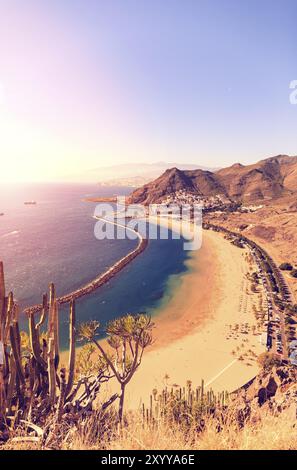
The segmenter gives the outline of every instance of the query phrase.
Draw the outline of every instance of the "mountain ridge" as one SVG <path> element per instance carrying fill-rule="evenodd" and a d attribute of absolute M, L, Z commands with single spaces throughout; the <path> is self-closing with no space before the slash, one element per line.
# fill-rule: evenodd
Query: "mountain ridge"
<path fill-rule="evenodd" d="M 292 195 L 297 192 L 297 156 L 277 155 L 277 156 L 266 158 L 254 164 L 244 165 L 240 163 L 236 163 L 228 167 L 213 171 L 200 169 L 188 170 L 182 170 L 176 167 L 171 168 L 166 170 L 161 176 L 137 189 L 132 193 L 129 199 L 131 203 L 141 203 L 146 204 L 155 203 L 159 203 L 168 195 L 181 190 L 189 193 L 207 197 L 218 195 L 223 195 L 235 201 L 242 202 L 252 202 L 268 200 L 273 200 L 280 197 Z"/>

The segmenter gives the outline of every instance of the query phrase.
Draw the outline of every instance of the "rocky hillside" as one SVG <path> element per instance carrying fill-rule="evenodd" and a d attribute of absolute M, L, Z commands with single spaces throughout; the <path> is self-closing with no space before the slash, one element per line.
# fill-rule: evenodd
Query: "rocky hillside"
<path fill-rule="evenodd" d="M 130 203 L 141 203 L 148 204 L 161 202 L 166 195 L 182 190 L 199 195 L 208 196 L 212 196 L 218 194 L 226 196 L 233 200 L 245 202 L 253 202 L 267 200 L 273 200 L 281 197 L 294 195 L 297 191 L 297 157 L 291 157 L 284 155 L 278 156 L 262 160 L 255 164 L 245 166 L 238 163 L 215 172 L 200 170 L 192 170 L 184 171 L 180 170 L 176 167 L 165 171 L 160 177 L 136 190 L 132 194 L 130 198 Z"/>
<path fill-rule="evenodd" d="M 184 190 L 190 193 L 202 195 L 214 195 L 220 193 L 225 193 L 225 189 L 221 186 L 214 173 L 202 170 L 183 171 L 173 167 L 172 169 L 166 170 L 163 175 L 133 192 L 130 199 L 134 203 L 141 203 L 148 204 L 162 201 L 166 195 L 173 193 L 180 190 Z"/>
<path fill-rule="evenodd" d="M 272 412 L 276 416 L 282 413 L 287 409 L 291 409 L 296 418 L 297 390 L 297 371 L 296 367 L 288 366 L 275 366 L 269 371 L 262 371 L 246 389 L 242 390 L 235 403 L 235 407 L 238 419 L 244 421 L 252 419 L 254 422 L 261 419 L 261 415 L 266 411 Z"/>
<path fill-rule="evenodd" d="M 297 268 L 297 233 L 296 229 L 297 223 L 297 195 L 295 191 L 292 195 L 283 197 L 270 201 L 261 208 L 255 212 L 249 213 L 232 212 L 224 213 L 213 213 L 204 215 L 204 222 L 208 222 L 220 226 L 224 227 L 232 231 L 239 231 L 244 235 L 257 243 L 269 253 L 278 265 L 287 262 Z M 296 303 L 297 303 L 297 279 L 291 276 L 289 272 L 284 272 L 285 278 L 290 288 Z"/>

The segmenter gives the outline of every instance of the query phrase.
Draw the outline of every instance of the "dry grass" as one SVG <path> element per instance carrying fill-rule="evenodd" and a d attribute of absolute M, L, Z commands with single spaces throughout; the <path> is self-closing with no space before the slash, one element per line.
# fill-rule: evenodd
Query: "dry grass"
<path fill-rule="evenodd" d="M 294 374 L 286 376 L 287 369 L 283 369 L 284 378 L 293 382 L 282 391 L 279 390 L 274 399 L 268 400 L 261 408 L 256 400 L 247 401 L 247 395 L 238 394 L 228 398 L 223 394 L 214 395 L 209 392 L 196 396 L 189 383 L 187 388 L 169 391 L 165 389 L 160 395 L 152 394 L 150 408 L 136 411 L 127 411 L 124 415 L 123 424 L 119 425 L 117 408 L 113 406 L 104 411 L 94 410 L 79 420 L 73 421 L 67 415 L 60 425 L 49 433 L 43 434 L 43 444 L 39 441 L 34 428 L 19 426 L 12 430 L 10 439 L 1 449 L 32 449 L 41 450 L 45 448 L 69 450 L 215 450 L 297 450 L 297 394 Z M 263 373 L 261 381 L 265 379 L 267 383 L 267 373 Z M 270 373 L 271 378 L 275 373 L 275 367 Z M 254 394 L 255 390 L 251 389 L 249 393 Z M 203 384 L 199 389 L 203 391 Z"/>
<path fill-rule="evenodd" d="M 150 450 L 224 450 L 297 450 L 297 435 L 296 410 L 289 409 L 277 416 L 273 416 L 269 412 L 261 413 L 261 420 L 255 423 L 250 422 L 240 430 L 235 420 L 231 417 L 225 426 L 218 431 L 218 421 L 212 418 L 206 421 L 204 432 L 199 432 L 193 427 L 187 429 L 181 426 L 160 422 L 154 426 L 144 426 L 140 414 L 135 413 L 129 417 L 129 423 L 122 429 L 117 431 L 110 440 L 98 442 L 94 439 L 92 417 L 85 427 L 89 432 L 75 431 L 71 437 L 71 442 L 68 441 L 67 445 L 61 448 L 85 450 L 90 449 L 97 449 L 120 450 L 124 449 L 139 450 L 145 449 Z"/>
<path fill-rule="evenodd" d="M 241 430 L 232 418 L 218 432 L 218 421 L 212 418 L 206 421 L 204 432 L 198 432 L 194 427 L 186 428 L 182 426 L 160 422 L 152 426 L 144 426 L 140 413 L 134 413 L 128 417 L 128 421 L 122 429 L 115 429 L 112 433 L 105 432 L 101 438 L 98 437 L 98 421 L 96 415 L 88 419 L 80 428 L 71 430 L 64 439 L 61 446 L 62 449 L 91 450 L 121 450 L 125 449 L 138 450 L 245 450 L 297 450 L 297 433 L 296 410 L 291 408 L 274 417 L 270 412 L 261 413 L 261 419 L 255 423 L 249 422 Z M 1 448 L 4 449 L 15 450 L 42 449 L 38 444 L 27 442 L 10 442 Z"/>

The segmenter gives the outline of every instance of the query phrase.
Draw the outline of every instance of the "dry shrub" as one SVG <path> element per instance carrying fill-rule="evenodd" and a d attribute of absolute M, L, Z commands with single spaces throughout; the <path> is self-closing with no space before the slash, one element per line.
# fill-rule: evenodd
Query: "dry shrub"
<path fill-rule="evenodd" d="M 205 420 L 205 429 L 199 433 L 196 426 L 173 425 L 161 420 L 153 425 L 144 425 L 141 413 L 136 412 L 130 414 L 125 425 L 120 429 L 115 428 L 112 436 L 106 441 L 95 442 L 90 426 L 89 433 L 77 433 L 72 436 L 71 449 L 97 449 L 120 450 L 124 449 L 139 450 L 143 449 L 150 450 L 192 450 L 262 450 L 297 450 L 297 432 L 296 411 L 291 408 L 276 416 L 267 411 L 263 412 L 260 419 L 256 422 L 248 421 L 244 427 L 240 428 L 234 414 L 230 413 L 229 417 L 219 420 L 213 416 Z"/>
<path fill-rule="evenodd" d="M 74 449 L 79 450 L 95 448 L 98 449 L 106 449 L 110 442 L 117 439 L 118 416 L 117 412 L 113 407 L 107 411 L 97 410 L 93 411 L 88 417 L 81 421 L 74 427 L 70 428 L 68 432 L 64 437 L 60 447 L 63 449 Z"/>
<path fill-rule="evenodd" d="M 178 424 L 174 426 L 164 421 L 155 422 L 154 424 L 144 425 L 141 413 L 135 412 L 128 414 L 122 428 L 117 425 L 116 413 L 110 412 L 104 416 L 99 413 L 95 412 L 77 426 L 69 429 L 68 433 L 62 438 L 60 449 L 66 449 L 121 450 L 125 449 L 138 450 L 144 449 L 149 450 L 232 450 L 297 450 L 297 442 L 296 409 L 292 407 L 275 416 L 268 411 L 261 412 L 261 418 L 256 422 L 247 422 L 245 426 L 240 428 L 236 419 L 232 414 L 223 422 L 211 416 L 205 422 L 205 427 L 202 432 L 198 432 L 195 426 L 186 427 Z M 42 449 L 38 444 L 27 442 L 14 442 L 10 440 L 2 449 Z M 15 431 L 15 437 L 19 434 Z"/>

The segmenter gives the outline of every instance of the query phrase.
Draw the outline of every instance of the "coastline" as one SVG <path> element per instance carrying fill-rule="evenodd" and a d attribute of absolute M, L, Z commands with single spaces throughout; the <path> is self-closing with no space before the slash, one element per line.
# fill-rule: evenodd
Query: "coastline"
<path fill-rule="evenodd" d="M 254 269 L 253 264 L 247 262 L 248 250 L 235 247 L 220 234 L 203 231 L 203 244 L 201 249 L 193 253 L 188 263 L 189 271 L 181 277 L 179 288 L 169 292 L 169 302 L 154 312 L 154 343 L 144 355 L 142 364 L 127 388 L 126 403 L 128 408 L 137 408 L 143 403 L 147 404 L 153 389 L 161 390 L 165 387 L 185 386 L 189 379 L 196 387 L 203 378 L 206 387 L 219 391 L 226 390 L 231 392 L 239 388 L 255 376 L 258 371 L 256 356 L 265 350 L 265 346 L 260 343 L 260 332 L 253 332 L 256 322 L 253 310 L 261 293 L 252 293 L 246 275 Z M 117 388 L 115 384 L 109 386 L 109 392 Z"/>
<path fill-rule="evenodd" d="M 78 289 L 62 296 L 58 297 L 57 300 L 58 304 L 60 305 L 71 302 L 71 300 L 76 300 L 94 291 L 101 286 L 105 284 L 125 267 L 134 259 L 144 251 L 148 244 L 148 240 L 142 237 L 142 235 L 137 231 L 118 223 L 115 223 L 99 217 L 93 217 L 99 220 L 101 220 L 121 227 L 125 227 L 125 229 L 135 233 L 139 241 L 137 247 L 131 251 L 126 255 L 114 264 L 106 271 L 85 285 Z M 25 309 L 24 312 L 26 314 L 36 313 L 41 311 L 43 307 L 42 303 L 32 306 Z"/>

